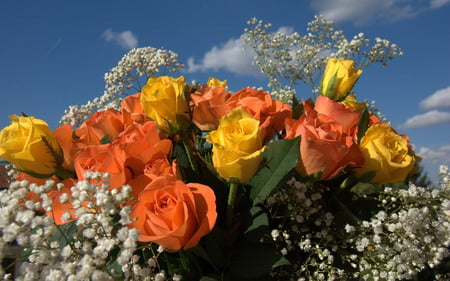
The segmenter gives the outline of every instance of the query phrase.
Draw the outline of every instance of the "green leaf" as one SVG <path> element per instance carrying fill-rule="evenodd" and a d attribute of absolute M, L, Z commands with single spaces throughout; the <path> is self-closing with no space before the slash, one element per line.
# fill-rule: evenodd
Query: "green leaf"
<path fill-rule="evenodd" d="M 358 145 L 364 136 L 368 128 L 369 120 L 369 113 L 367 109 L 367 107 L 362 113 L 360 120 L 358 124 L 358 130 L 357 135 Z"/>
<path fill-rule="evenodd" d="M 359 181 L 366 183 L 370 183 L 372 179 L 376 176 L 376 171 L 368 171 L 358 178 Z"/>
<path fill-rule="evenodd" d="M 293 109 L 292 117 L 293 119 L 298 120 L 300 117 L 304 112 L 303 104 L 299 102 L 295 96 L 294 95 L 293 100 L 292 111 Z"/>
<path fill-rule="evenodd" d="M 189 169 L 190 167 L 190 163 L 183 145 L 179 143 L 175 143 L 173 147 L 173 159 L 177 159 L 178 163 L 179 166 L 183 169 Z"/>
<path fill-rule="evenodd" d="M 250 241 L 255 242 L 259 242 L 261 238 L 265 236 L 266 234 L 270 232 L 269 225 L 269 219 L 267 213 L 259 207 L 255 205 L 250 211 L 250 222 L 248 227 L 245 232 L 246 238 Z"/>
<path fill-rule="evenodd" d="M 100 140 L 100 144 L 103 145 L 112 143 L 111 142 L 111 141 L 108 135 L 104 135 L 104 137 Z"/>
<path fill-rule="evenodd" d="M 286 265 L 290 265 L 291 263 L 290 261 L 283 256 L 281 256 L 281 257 L 277 262 L 273 264 L 273 268 L 280 266 Z"/>
<path fill-rule="evenodd" d="M 57 241 L 60 243 L 60 247 L 62 248 L 67 245 L 73 242 L 73 236 L 77 231 L 78 233 L 78 228 L 76 224 L 76 221 L 72 221 L 62 225 L 58 225 L 57 227 L 59 231 L 57 231 L 53 234 L 52 241 Z"/>
<path fill-rule="evenodd" d="M 293 169 L 297 164 L 299 157 L 299 145 L 300 138 L 299 137 L 292 139 L 288 139 L 276 141 L 270 144 L 268 148 L 264 150 L 263 158 L 263 162 L 268 164 L 258 172 L 252 179 L 246 183 L 251 186 L 250 195 L 250 199 L 253 200 L 253 206 L 256 206 L 260 202 L 266 199 L 278 185 Z"/>
<path fill-rule="evenodd" d="M 61 166 L 64 160 L 63 151 L 60 147 L 60 149 L 59 151 L 55 151 L 55 150 L 48 140 L 45 136 L 41 136 L 41 139 L 49 151 L 50 153 L 56 161 L 56 165 L 59 166 Z M 59 147 L 59 144 L 58 145 Z"/>
<path fill-rule="evenodd" d="M 324 172 L 325 168 L 323 168 L 323 169 L 319 171 L 305 176 L 299 175 L 298 178 L 303 182 L 313 182 L 321 180 L 322 176 Z"/>
<path fill-rule="evenodd" d="M 275 249 L 272 244 L 254 243 L 244 240 L 236 245 L 235 250 L 231 259 L 229 268 L 231 276 L 231 280 L 271 280 L 269 274 L 274 266 L 279 260 L 281 255 Z"/>
<path fill-rule="evenodd" d="M 77 132 L 73 131 L 72 134 L 71 138 L 72 136 L 72 140 L 76 140 L 81 138 L 80 137 L 76 135 L 76 133 Z"/>
<path fill-rule="evenodd" d="M 208 276 L 204 276 L 202 277 L 201 277 L 199 281 L 217 281 L 221 280 L 220 277 L 221 276 L 214 277 Z"/>
<path fill-rule="evenodd" d="M 349 176 L 343 180 L 340 185 L 340 188 L 345 189 L 353 187 L 354 185 L 358 183 L 358 180 L 352 176 Z"/>

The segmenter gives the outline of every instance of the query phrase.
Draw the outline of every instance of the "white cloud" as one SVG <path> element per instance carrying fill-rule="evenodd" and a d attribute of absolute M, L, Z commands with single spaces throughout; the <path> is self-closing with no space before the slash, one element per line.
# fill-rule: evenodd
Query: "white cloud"
<path fill-rule="evenodd" d="M 400 128 L 405 129 L 425 127 L 433 125 L 441 124 L 445 124 L 446 123 L 450 124 L 450 112 L 445 112 L 434 110 L 427 112 L 423 114 L 416 115 L 410 118 L 403 124 L 399 126 Z"/>
<path fill-rule="evenodd" d="M 130 31 L 128 30 L 121 32 L 114 32 L 109 28 L 102 33 L 101 36 L 106 42 L 112 42 L 116 44 L 125 49 L 131 49 L 137 47 L 138 43 L 137 37 Z"/>
<path fill-rule="evenodd" d="M 435 9 L 437 9 L 445 5 L 450 3 L 450 0 L 431 0 L 430 4 L 430 8 Z"/>
<path fill-rule="evenodd" d="M 447 144 L 435 149 L 426 147 L 420 147 L 417 151 L 416 149 L 416 154 L 423 158 L 423 161 L 432 164 L 450 164 L 450 144 Z"/>
<path fill-rule="evenodd" d="M 434 93 L 430 96 L 420 102 L 420 107 L 426 110 L 442 108 L 450 108 L 450 85 L 449 87 L 442 89 L 439 90 Z"/>
<path fill-rule="evenodd" d="M 291 27 L 285 26 L 280 27 L 277 31 L 277 32 L 287 35 L 292 35 L 290 34 L 294 33 L 294 29 Z"/>
<path fill-rule="evenodd" d="M 350 21 L 357 25 L 361 25 L 380 20 L 383 21 L 396 21 L 414 17 L 419 14 L 430 9 L 436 9 L 450 3 L 450 0 L 431 0 L 427 1 L 419 0 L 311 0 L 311 7 L 327 18 L 337 22 L 346 21 Z"/>
<path fill-rule="evenodd" d="M 213 48 L 205 53 L 199 64 L 194 62 L 194 58 L 190 57 L 187 61 L 188 66 L 187 71 L 190 73 L 194 72 L 211 70 L 216 71 L 222 69 L 239 74 L 244 74 L 257 75 L 259 72 L 257 68 L 252 64 L 254 54 L 253 50 L 248 49 L 244 49 L 243 43 L 241 39 L 229 39 L 224 45 L 211 47 Z"/>
<path fill-rule="evenodd" d="M 243 74 L 256 76 L 260 74 L 260 72 L 258 68 L 252 64 L 255 54 L 253 50 L 249 48 L 245 48 L 241 39 L 229 39 L 226 43 L 220 46 L 214 46 L 208 51 L 204 55 L 200 62 L 196 63 L 193 57 L 188 58 L 187 63 L 187 72 L 191 73 L 195 72 L 212 70 L 215 71 L 222 69 L 238 74 Z M 295 30 L 291 27 L 282 26 L 276 31 L 290 36 Z"/>

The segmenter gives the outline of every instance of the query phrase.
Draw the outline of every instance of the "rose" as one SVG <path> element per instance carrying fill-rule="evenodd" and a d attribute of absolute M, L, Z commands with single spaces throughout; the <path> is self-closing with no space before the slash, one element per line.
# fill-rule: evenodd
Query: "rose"
<path fill-rule="evenodd" d="M 404 136 L 400 135 L 394 131 L 390 125 L 386 124 L 375 124 L 368 128 L 360 143 L 360 147 L 365 159 L 365 163 L 361 168 L 355 169 L 355 173 L 358 178 L 369 172 L 377 172 L 371 180 L 372 183 L 382 184 L 403 181 L 413 169 L 415 165 L 416 158 L 408 143 L 408 139 Z"/>
<path fill-rule="evenodd" d="M 298 163 L 296 169 L 301 175 L 306 176 L 321 172 L 320 180 L 328 180 L 334 178 L 343 170 L 347 167 L 354 167 L 362 165 L 364 161 L 363 156 L 355 140 L 354 133 L 356 130 L 360 114 L 354 112 L 341 104 L 326 97 L 319 97 L 316 101 L 314 108 L 310 105 L 306 103 L 303 104 L 305 111 L 299 120 L 289 119 L 286 120 L 286 138 L 293 138 L 301 135 L 300 150 L 300 158 Z"/>
<path fill-rule="evenodd" d="M 64 166 L 65 168 L 73 170 L 73 155 L 75 152 L 73 137 L 74 131 L 68 123 L 64 123 L 62 124 L 52 132 L 59 144 L 63 152 L 64 158 Z"/>
<path fill-rule="evenodd" d="M 211 88 L 216 87 L 220 87 L 224 88 L 227 87 L 227 82 L 226 80 L 222 81 L 217 79 L 213 77 L 210 77 L 207 82 L 207 85 Z"/>
<path fill-rule="evenodd" d="M 25 181 L 29 183 L 34 184 L 37 186 L 41 186 L 46 184 L 46 183 L 49 179 L 53 180 L 57 180 L 57 178 L 52 176 L 53 177 L 47 178 L 36 178 L 30 175 L 23 172 L 18 171 L 18 172 L 14 179 L 15 182 Z M 29 191 L 25 196 L 26 200 L 28 200 L 36 202 L 42 202 L 42 200 L 39 195 L 32 191 Z M 4 187 L 9 186 L 8 184 Z"/>
<path fill-rule="evenodd" d="M 77 181 L 74 179 L 67 179 L 59 183 L 63 186 L 60 188 L 51 190 L 47 193 L 49 199 L 52 200 L 52 208 L 50 212 L 49 210 L 46 214 L 53 217 L 55 224 L 60 225 L 67 223 L 74 220 L 79 219 L 75 215 L 76 210 L 73 206 L 73 201 L 71 200 L 72 194 L 71 187 L 75 186 Z M 63 221 L 62 216 L 67 212 L 69 212 L 71 218 L 67 221 Z M 67 201 L 61 201 L 62 196 L 67 197 Z M 86 202 L 82 202 L 83 207 L 87 205 Z"/>
<path fill-rule="evenodd" d="M 341 103 L 347 107 L 353 108 L 351 109 L 356 112 L 361 112 L 365 110 L 367 106 L 366 107 L 366 103 L 362 102 L 358 102 L 355 95 L 350 94 L 346 96 L 346 97 Z"/>
<path fill-rule="evenodd" d="M 241 108 L 237 108 L 221 118 L 218 129 L 212 132 L 207 136 L 207 140 L 213 144 L 212 157 L 214 167 L 221 177 L 227 180 L 231 178 L 238 178 L 240 182 L 244 182 L 248 180 L 255 174 L 259 167 L 264 149 L 262 146 L 259 127 L 259 122 L 253 118 Z"/>
<path fill-rule="evenodd" d="M 42 177 L 49 177 L 58 171 L 63 161 L 63 153 L 57 141 L 53 135 L 45 121 L 31 117 L 20 117 L 16 115 L 11 115 L 11 124 L 0 131 L 0 157 L 16 166 L 18 170 L 33 174 L 33 176 Z"/>
<path fill-rule="evenodd" d="M 136 93 L 138 94 L 131 95 L 124 98 L 121 103 L 122 115 L 124 120 L 131 119 L 132 122 L 141 124 L 146 122 L 149 120 L 145 114 L 145 113 L 140 102 L 140 93 Z"/>
<path fill-rule="evenodd" d="M 223 87 L 218 87 L 200 86 L 191 96 L 191 101 L 193 108 L 193 122 L 197 127 L 203 131 L 208 131 L 213 130 L 217 128 L 219 119 L 224 115 L 231 111 L 230 107 L 226 104 L 226 100 L 230 97 L 230 93 L 226 92 Z"/>
<path fill-rule="evenodd" d="M 358 124 L 361 118 L 361 114 L 353 110 L 355 108 L 347 107 L 340 102 L 336 102 L 328 97 L 319 96 L 316 101 L 314 105 L 314 110 L 321 115 L 325 115 L 329 117 L 333 120 L 337 122 L 342 127 L 341 130 L 343 132 L 347 135 L 352 136 L 355 143 L 357 139 L 357 134 Z"/>
<path fill-rule="evenodd" d="M 155 161 L 159 159 L 167 159 L 172 150 L 172 143 L 169 139 L 165 139 L 162 133 L 158 130 L 155 121 L 148 121 L 147 123 L 141 124 L 133 124 L 127 127 L 118 137 L 113 143 L 115 145 L 117 144 L 124 153 L 125 161 L 124 165 L 131 171 L 133 177 L 143 174 L 145 169 L 149 162 Z"/>
<path fill-rule="evenodd" d="M 172 143 L 169 139 L 165 139 L 165 135 L 158 130 L 155 121 L 148 121 L 143 124 L 136 123 L 130 125 L 123 131 L 119 135 L 112 144 L 118 146 L 120 151 L 123 152 L 124 161 L 123 165 L 130 174 L 126 183 L 132 187 L 132 194 L 135 198 L 142 189 L 154 178 L 148 172 L 164 174 L 164 164 L 168 163 L 168 159 L 172 150 Z"/>
<path fill-rule="evenodd" d="M 79 128 L 75 130 L 75 142 L 80 144 L 91 145 L 98 145 L 108 143 L 115 139 L 118 135 L 124 128 L 122 116 L 120 112 L 113 109 L 109 109 L 107 110 L 99 111 L 92 114 L 89 120 L 85 121 Z"/>
<path fill-rule="evenodd" d="M 211 231 L 215 224 L 217 217 L 215 198 L 214 192 L 207 186 L 196 183 L 185 184 L 172 176 L 163 176 L 154 180 L 139 194 L 137 202 L 133 207 L 130 217 L 135 218 L 131 226 L 139 230 L 140 234 L 139 240 L 143 242 L 154 242 L 170 250 L 190 249 L 199 243 L 200 239 Z"/>
<path fill-rule="evenodd" d="M 257 90 L 250 88 L 244 88 L 233 95 L 227 100 L 227 104 L 232 108 L 241 107 L 255 119 L 260 121 L 261 136 L 264 142 L 265 142 L 271 139 L 273 135 L 284 128 L 284 119 L 292 117 L 292 110 L 290 106 L 277 100 L 273 100 L 268 92 Z"/>
<path fill-rule="evenodd" d="M 84 149 L 77 152 L 74 158 L 74 167 L 76 172 L 77 178 L 81 180 L 85 178 L 85 172 L 107 172 L 111 175 L 109 181 L 111 188 L 119 188 L 125 184 L 131 177 L 131 173 L 125 166 L 125 152 L 120 149 L 119 145 L 106 144 L 106 145 L 93 146 L 93 145 L 88 146 Z"/>
<path fill-rule="evenodd" d="M 354 61 L 341 59 L 332 58 L 328 59 L 322 79 L 320 87 L 320 91 L 321 95 L 326 96 L 334 100 L 340 100 L 344 98 L 350 91 L 362 72 L 362 69 L 354 70 Z"/>
<path fill-rule="evenodd" d="M 178 78 L 174 78 L 166 76 L 162 76 L 160 77 L 150 77 L 142 90 L 140 101 L 144 111 L 148 117 L 157 122 L 158 126 L 165 131 L 175 133 L 174 131 L 182 129 L 187 125 L 189 118 L 189 108 L 184 96 L 185 79 L 182 75 Z"/>

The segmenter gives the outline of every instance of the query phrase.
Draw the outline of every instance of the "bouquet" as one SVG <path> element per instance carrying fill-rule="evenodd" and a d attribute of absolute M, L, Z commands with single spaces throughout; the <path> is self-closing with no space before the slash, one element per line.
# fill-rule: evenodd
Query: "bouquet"
<path fill-rule="evenodd" d="M 11 124 L 0 131 L 0 157 L 12 164 L 10 174 L 13 180 L 8 188 L 0 193 L 0 242 L 3 279 L 30 280 L 373 280 L 399 280 L 431 275 L 436 278 L 447 278 L 444 259 L 449 255 L 450 233 L 450 185 L 444 179 L 441 188 L 420 187 L 408 181 L 417 173 L 420 157 L 415 154 L 406 135 L 400 134 L 365 102 L 360 102 L 352 90 L 363 70 L 355 67 L 354 60 L 336 57 L 327 58 L 316 97 L 301 100 L 292 95 L 285 102 L 263 89 L 245 88 L 232 93 L 225 82 L 212 77 L 204 84 L 186 82 L 184 76 L 150 75 L 138 92 L 124 98 L 110 97 L 111 105 L 87 115 L 69 112 L 71 122 L 64 122 L 54 130 L 50 130 L 46 122 L 31 116 L 11 116 Z M 131 54 L 135 59 L 139 51 L 134 49 Z M 105 104 L 101 98 L 96 104 Z"/>

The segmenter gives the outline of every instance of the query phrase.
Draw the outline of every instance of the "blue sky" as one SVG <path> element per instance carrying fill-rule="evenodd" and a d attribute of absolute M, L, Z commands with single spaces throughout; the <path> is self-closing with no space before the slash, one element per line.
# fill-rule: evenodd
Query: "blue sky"
<path fill-rule="evenodd" d="M 184 1 L 84 1 L 45 0 L 41 1 L 1 0 L 0 6 L 0 93 L 2 100 L 0 104 L 0 128 L 9 125 L 8 115 L 25 113 L 47 121 L 52 129 L 57 128 L 59 120 L 68 106 L 74 104 L 83 104 L 102 94 L 104 87 L 103 74 L 111 69 L 130 48 L 149 46 L 171 50 L 179 54 L 180 61 L 186 64 L 185 75 L 189 81 L 194 79 L 205 82 L 210 75 L 227 80 L 231 91 L 247 86 L 267 86 L 263 78 L 252 75 L 251 59 L 242 52 L 239 38 L 250 18 L 255 17 L 273 25 L 273 29 L 288 28 L 303 34 L 309 21 L 318 13 L 337 22 L 349 38 L 362 31 L 370 39 L 377 37 L 385 38 L 403 48 L 404 56 L 392 60 L 386 68 L 374 64 L 365 69 L 354 90 L 360 99 L 374 100 L 381 111 L 401 133 L 409 135 L 417 153 L 424 157 L 423 165 L 431 178 L 436 179 L 439 164 L 450 164 L 450 0 L 262 0 L 254 1 L 236 0 L 226 1 L 206 0 Z M 303 89 L 298 96 L 308 98 L 311 94 Z M 230 56 L 241 59 L 230 60 Z"/>

